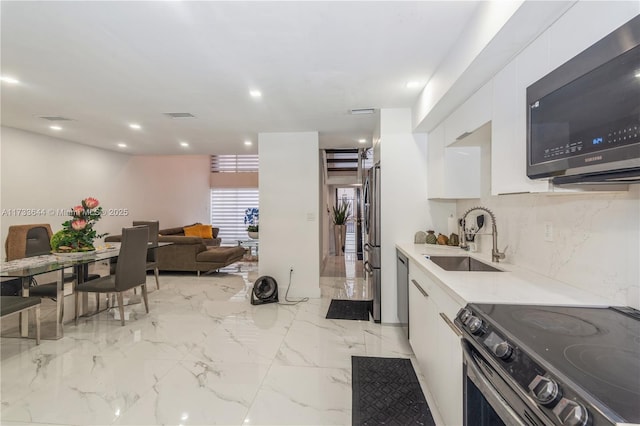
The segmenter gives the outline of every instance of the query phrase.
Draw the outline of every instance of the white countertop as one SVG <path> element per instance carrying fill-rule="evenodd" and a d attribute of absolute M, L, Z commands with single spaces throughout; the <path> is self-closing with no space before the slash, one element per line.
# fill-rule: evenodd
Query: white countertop
<path fill-rule="evenodd" d="M 463 305 L 467 303 L 502 303 L 525 304 L 566 305 L 589 305 L 593 306 L 616 305 L 611 301 L 547 277 L 535 273 L 508 263 L 492 263 L 490 257 L 477 253 L 471 253 L 455 247 L 427 244 L 404 243 L 396 245 L 397 249 L 406 255 L 418 265 L 430 276 L 453 298 L 459 303 Z M 462 255 L 467 255 L 482 261 L 504 271 L 502 272 L 470 272 L 446 271 L 431 261 L 425 258 L 425 255 L 457 256 Z"/>

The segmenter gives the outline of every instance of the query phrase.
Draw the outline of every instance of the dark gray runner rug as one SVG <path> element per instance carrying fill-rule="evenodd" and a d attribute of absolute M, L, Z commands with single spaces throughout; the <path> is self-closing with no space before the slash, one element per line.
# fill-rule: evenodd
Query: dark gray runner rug
<path fill-rule="evenodd" d="M 365 425 L 421 425 L 436 426 L 412 365 L 410 359 L 394 358 L 366 357 L 352 356 L 352 426 Z"/>
<path fill-rule="evenodd" d="M 344 300 L 332 299 L 326 316 L 327 319 L 363 320 L 369 321 L 369 313 L 372 307 L 372 301 L 362 301 Z"/>

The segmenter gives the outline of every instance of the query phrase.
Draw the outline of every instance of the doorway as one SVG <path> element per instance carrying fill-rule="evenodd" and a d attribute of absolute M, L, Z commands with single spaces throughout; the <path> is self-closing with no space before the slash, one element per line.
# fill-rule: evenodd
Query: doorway
<path fill-rule="evenodd" d="M 347 215 L 348 219 L 346 223 L 346 234 L 344 251 L 345 255 L 348 253 L 356 256 L 357 260 L 362 260 L 362 233 L 360 228 L 361 220 L 360 197 L 360 187 L 352 186 L 347 187 L 339 187 L 335 189 L 335 206 L 339 205 L 341 202 L 349 204 L 349 210 Z"/>

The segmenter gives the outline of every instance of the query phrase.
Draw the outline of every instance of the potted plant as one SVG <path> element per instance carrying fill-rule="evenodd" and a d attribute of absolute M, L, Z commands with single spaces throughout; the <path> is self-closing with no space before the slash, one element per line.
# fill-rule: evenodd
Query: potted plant
<path fill-rule="evenodd" d="M 248 236 L 253 239 L 259 239 L 259 208 L 247 208 L 245 211 L 244 223 L 249 226 L 247 228 Z"/>
<path fill-rule="evenodd" d="M 337 206 L 333 206 L 332 220 L 334 224 L 334 235 L 335 255 L 343 255 L 344 253 L 346 234 L 346 222 L 349 218 L 350 207 L 350 203 L 346 201 L 340 201 Z"/>

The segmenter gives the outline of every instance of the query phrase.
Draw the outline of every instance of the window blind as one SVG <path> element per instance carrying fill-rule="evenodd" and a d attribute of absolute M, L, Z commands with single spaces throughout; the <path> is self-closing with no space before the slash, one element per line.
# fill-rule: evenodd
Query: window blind
<path fill-rule="evenodd" d="M 211 172 L 214 173 L 237 172 L 258 172 L 259 164 L 258 155 L 211 155 Z"/>
<path fill-rule="evenodd" d="M 218 237 L 222 239 L 222 244 L 227 245 L 233 245 L 237 244 L 237 240 L 247 240 L 248 236 L 244 222 L 245 209 L 252 207 L 259 207 L 259 188 L 213 188 L 211 191 L 211 222 L 215 227 L 219 227 L 220 231 Z"/>

